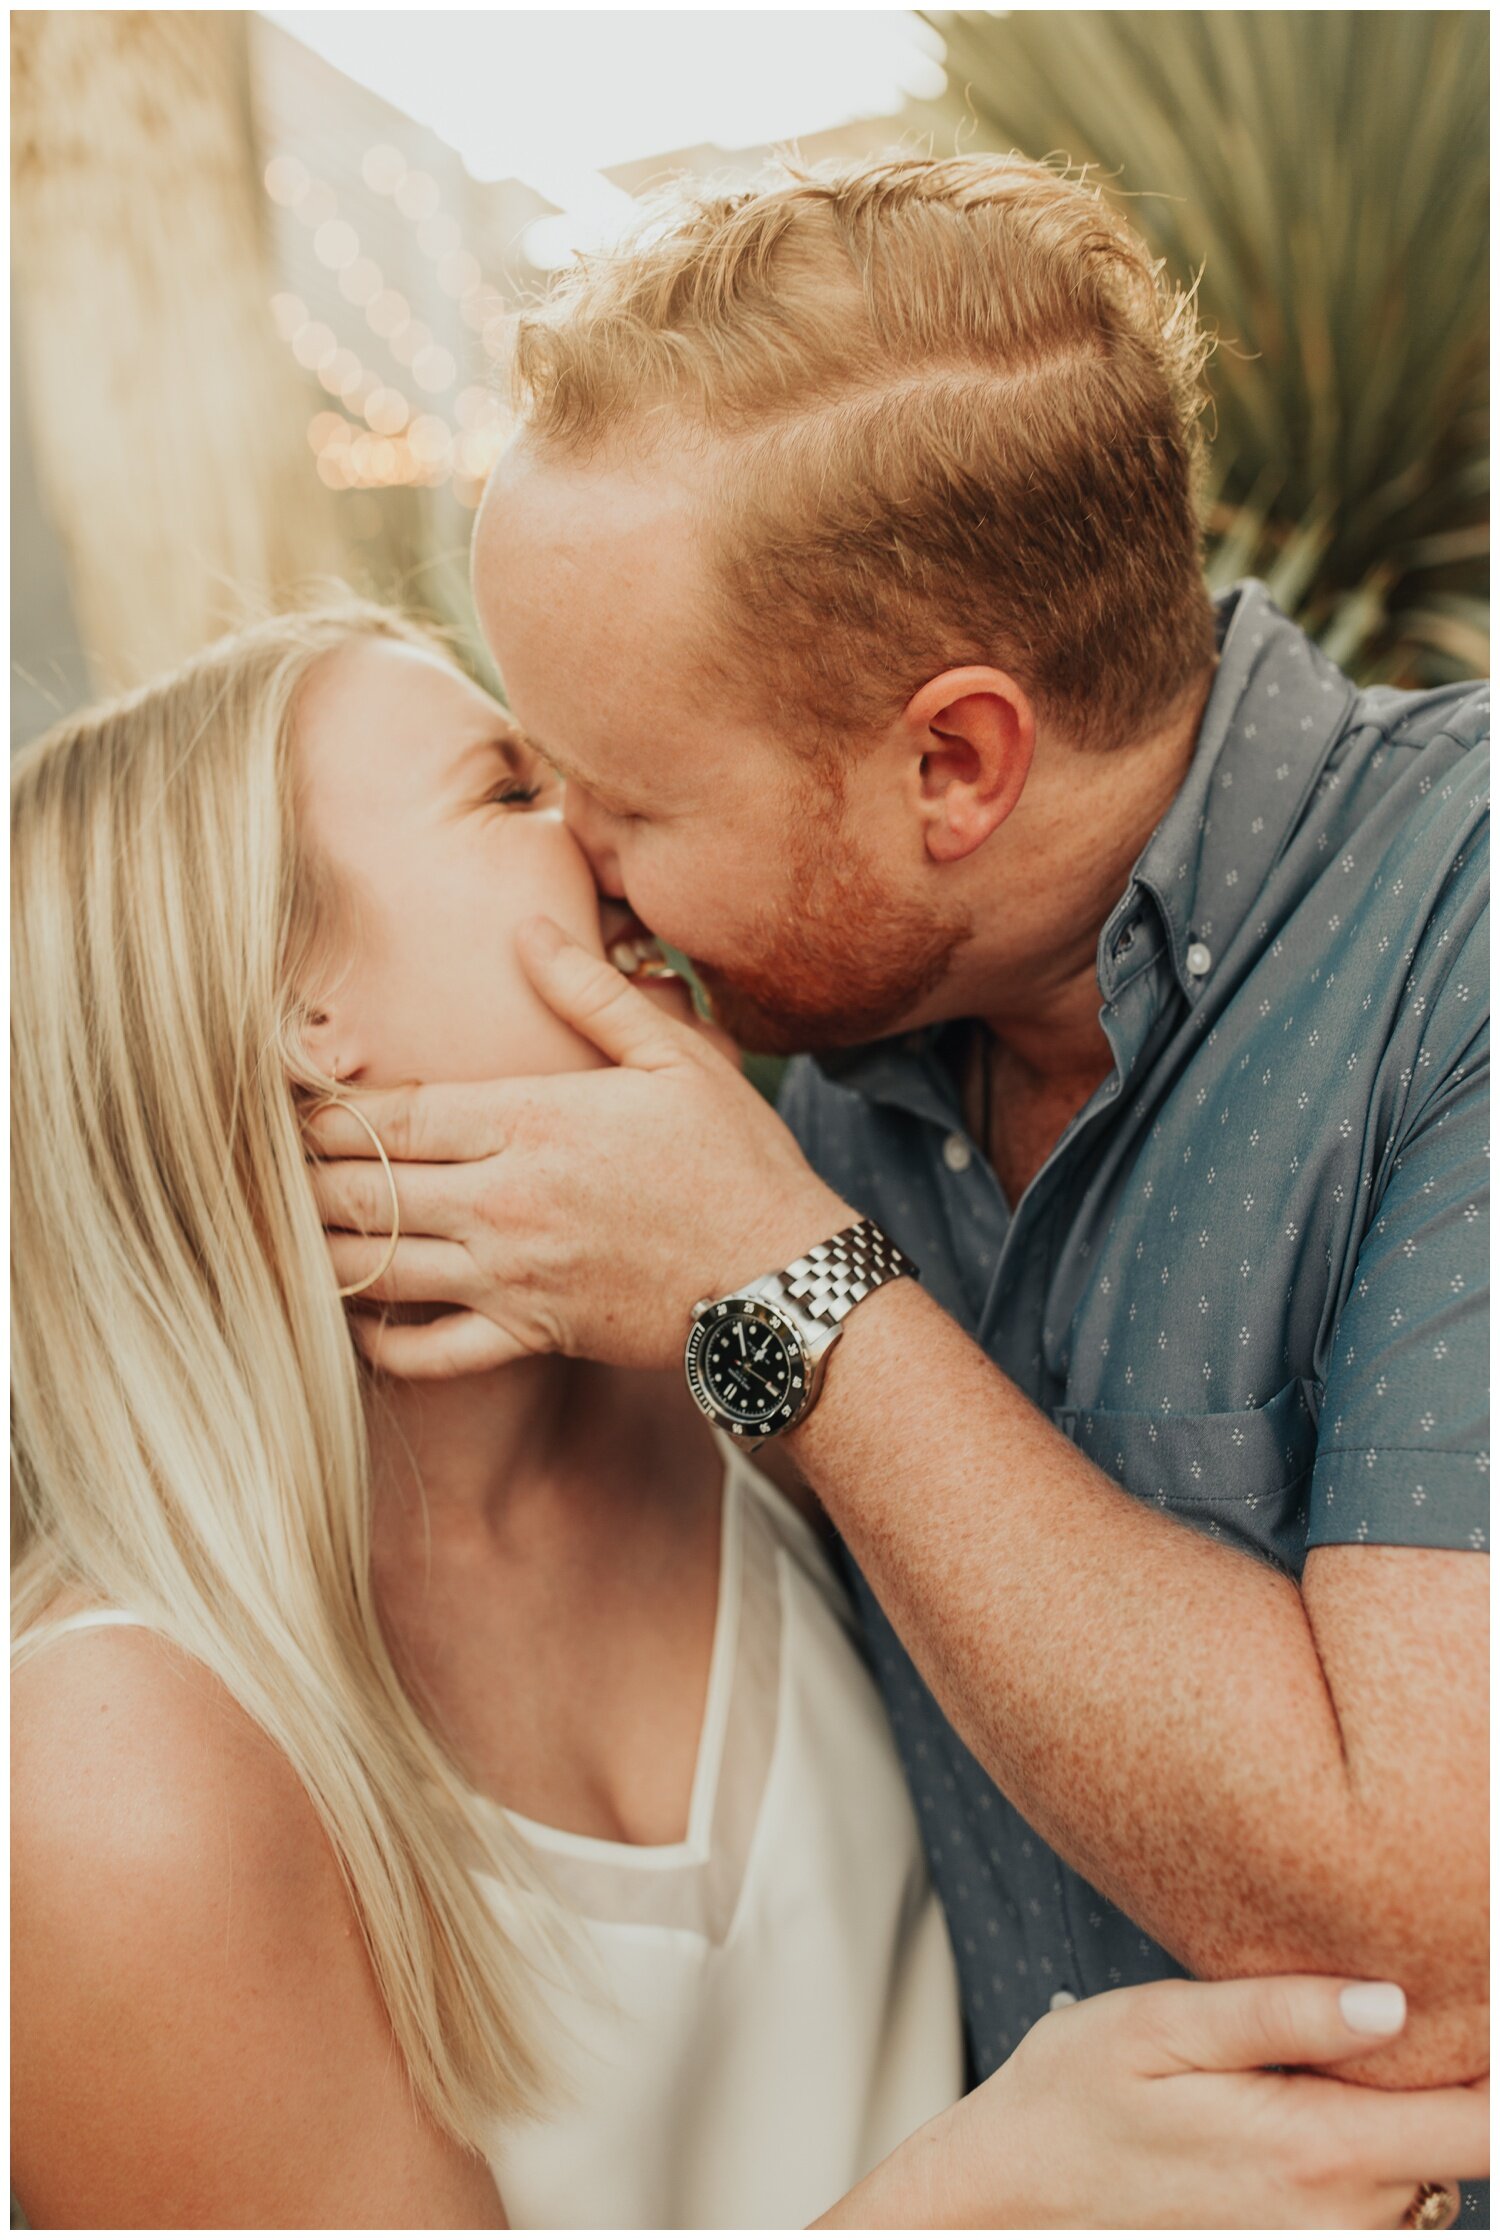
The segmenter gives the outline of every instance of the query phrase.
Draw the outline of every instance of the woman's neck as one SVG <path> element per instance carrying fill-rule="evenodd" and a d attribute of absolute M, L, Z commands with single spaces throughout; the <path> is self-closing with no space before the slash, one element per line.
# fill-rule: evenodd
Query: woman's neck
<path fill-rule="evenodd" d="M 599 1374 L 589 1365 L 554 1356 L 519 1362 L 485 1374 L 432 1383 L 392 1382 L 373 1388 L 367 1404 L 377 1527 L 383 1540 L 418 1525 L 424 1534 L 444 1523 L 499 1532 L 518 1503 L 565 1482 L 569 1457 L 576 1450 L 579 1422 L 592 1412 L 578 1408 L 580 1386 Z"/>

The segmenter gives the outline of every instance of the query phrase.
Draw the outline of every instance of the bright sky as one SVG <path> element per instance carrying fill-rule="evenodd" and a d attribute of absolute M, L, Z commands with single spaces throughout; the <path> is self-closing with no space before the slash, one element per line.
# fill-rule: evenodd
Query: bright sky
<path fill-rule="evenodd" d="M 942 41 L 908 10 L 581 11 L 559 10 L 267 12 L 270 20 L 451 145 L 479 181 L 521 178 L 588 230 L 605 231 L 622 198 L 598 174 L 609 167 L 707 142 L 729 151 L 791 140 L 851 121 L 897 114 L 907 97 L 934 98 L 943 91 Z"/>

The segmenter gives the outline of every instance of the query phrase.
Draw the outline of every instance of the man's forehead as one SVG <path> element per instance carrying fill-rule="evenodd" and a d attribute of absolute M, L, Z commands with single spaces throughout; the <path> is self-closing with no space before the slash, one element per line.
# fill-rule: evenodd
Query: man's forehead
<path fill-rule="evenodd" d="M 678 563 L 700 567 L 703 521 L 696 484 L 666 457 L 632 458 L 615 453 L 570 457 L 539 449 L 522 438 L 501 457 L 490 480 L 476 528 L 474 556 L 476 591 L 482 590 L 485 577 L 507 580 L 540 564 L 561 571 L 605 568 L 619 583 L 644 585 Z"/>
<path fill-rule="evenodd" d="M 570 761 L 614 760 L 613 749 L 701 727 L 713 696 L 705 653 L 718 637 L 711 601 L 705 594 L 706 562 L 680 506 L 643 491 L 637 477 L 584 481 L 582 468 L 501 464 L 476 531 L 473 563 L 475 607 L 518 718 L 541 751 L 566 771 Z"/>

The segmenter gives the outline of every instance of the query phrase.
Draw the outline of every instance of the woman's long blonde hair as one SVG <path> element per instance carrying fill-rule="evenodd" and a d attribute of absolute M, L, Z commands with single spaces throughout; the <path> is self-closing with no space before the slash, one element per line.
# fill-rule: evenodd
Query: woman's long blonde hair
<path fill-rule="evenodd" d="M 445 2129 L 476 2148 L 496 2118 L 535 2105 L 543 2077 L 529 2045 L 530 1976 L 471 1883 L 468 1791 L 397 1677 L 371 1595 L 368 1445 L 361 1382 L 309 1183 L 294 1087 L 330 1088 L 298 1057 L 298 990 L 319 940 L 322 911 L 294 826 L 291 746 L 298 691 L 320 659 L 365 636 L 432 642 L 396 614 L 351 600 L 254 626 L 212 647 L 164 681 L 59 725 L 16 757 L 12 797 L 12 1242 L 15 1483 L 13 1617 L 18 1635 L 66 1596 L 130 1609 L 210 1669 L 291 1762 L 321 1817 L 349 1887 L 393 2028 L 420 2099 Z M 504 1868 L 529 1879 L 519 1844 Z"/>

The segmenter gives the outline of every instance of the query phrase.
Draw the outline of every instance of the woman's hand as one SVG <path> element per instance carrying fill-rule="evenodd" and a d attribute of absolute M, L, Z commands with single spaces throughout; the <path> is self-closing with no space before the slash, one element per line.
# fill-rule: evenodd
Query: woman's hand
<path fill-rule="evenodd" d="M 999 2072 L 901 2147 L 823 2221 L 824 2225 L 1059 2228 L 1398 2228 L 1420 2183 L 1482 2174 L 1488 2167 L 1488 2087 L 1484 2085 L 1395 2093 L 1267 2068 L 1337 2063 L 1396 2036 L 1404 2021 L 1404 2000 L 1395 1986 L 1352 1985 L 1323 1977 L 1276 1977 L 1214 1984 L 1171 1981 L 1109 1993 L 1042 2018 Z"/>

